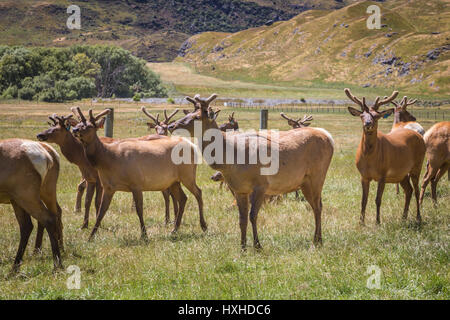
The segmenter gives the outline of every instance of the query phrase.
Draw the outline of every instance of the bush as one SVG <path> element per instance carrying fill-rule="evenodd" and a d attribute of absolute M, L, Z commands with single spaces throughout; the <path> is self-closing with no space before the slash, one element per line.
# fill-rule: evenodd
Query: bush
<path fill-rule="evenodd" d="M 34 89 L 29 87 L 25 87 L 18 90 L 18 97 L 23 100 L 32 100 L 36 93 Z"/>
<path fill-rule="evenodd" d="M 10 86 L 2 93 L 1 97 L 4 99 L 12 99 L 17 98 L 18 94 L 18 90 L 17 86 L 13 85 L 14 86 Z"/>
<path fill-rule="evenodd" d="M 133 97 L 133 101 L 138 102 L 141 100 L 141 95 L 140 93 L 136 93 Z"/>
<path fill-rule="evenodd" d="M 172 98 L 168 98 L 167 101 L 169 104 L 175 104 L 175 100 Z"/>

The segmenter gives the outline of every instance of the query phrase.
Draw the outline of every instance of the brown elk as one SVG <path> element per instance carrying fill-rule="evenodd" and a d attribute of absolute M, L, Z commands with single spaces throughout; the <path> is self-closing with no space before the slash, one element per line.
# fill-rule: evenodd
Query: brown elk
<path fill-rule="evenodd" d="M 401 101 L 401 102 L 392 101 L 392 103 L 395 107 L 394 116 L 394 120 L 393 125 L 391 131 L 395 130 L 399 128 L 404 128 L 413 130 L 417 132 L 423 136 L 425 132 L 422 126 L 417 122 L 415 117 L 407 110 L 407 107 L 416 103 L 417 99 L 407 101 L 409 100 L 405 95 Z M 400 185 L 396 184 L 396 193 L 399 194 L 399 186 Z"/>
<path fill-rule="evenodd" d="M 148 121 L 147 125 L 149 129 L 154 129 L 158 135 L 164 136 L 168 136 L 168 126 L 171 122 L 170 120 L 177 114 L 179 110 L 177 109 L 168 116 L 166 110 L 164 110 L 164 114 L 165 120 L 159 122 L 159 112 L 155 117 L 148 112 L 144 106 L 141 109 L 142 112 L 154 122 L 152 123 Z M 169 197 L 171 197 L 173 202 L 175 219 L 176 221 L 176 217 L 178 209 L 178 204 L 173 194 L 171 194 L 169 189 L 162 191 L 165 203 L 165 214 L 166 224 L 169 224 L 170 220 L 170 201 Z"/>
<path fill-rule="evenodd" d="M 235 120 L 234 116 L 234 112 L 232 112 L 232 113 L 228 118 L 228 122 L 225 123 L 219 126 L 219 129 L 224 132 L 228 130 L 234 131 L 238 131 L 239 130 L 239 126 L 237 121 Z"/>
<path fill-rule="evenodd" d="M 97 170 L 91 165 L 85 155 L 83 147 L 80 141 L 73 136 L 70 130 L 71 124 L 77 124 L 73 122 L 72 115 L 60 117 L 54 114 L 48 118 L 54 123 L 49 123 L 50 127 L 37 135 L 38 140 L 57 144 L 60 148 L 62 153 L 68 161 L 78 166 L 83 179 L 77 188 L 78 194 L 77 193 L 76 209 L 81 202 L 81 196 L 84 190 L 84 184 L 87 188 L 85 202 L 85 213 L 83 223 L 81 228 L 87 228 L 89 223 L 89 214 L 92 200 L 95 192 L 96 193 L 95 200 L 96 212 L 99 207 L 102 190 Z"/>
<path fill-rule="evenodd" d="M 360 106 L 361 111 L 348 106 L 350 114 L 361 119 L 363 126 L 363 134 L 356 155 L 356 165 L 360 173 L 363 192 L 361 206 L 361 223 L 364 224 L 370 182 L 374 180 L 378 182 L 376 201 L 377 212 L 376 219 L 378 225 L 380 221 L 380 210 L 383 192 L 386 183 L 400 183 L 405 193 L 405 203 L 403 216 L 406 220 L 413 189 L 410 183 L 411 179 L 414 189 L 417 208 L 417 221 L 421 222 L 419 198 L 419 178 L 425 153 L 425 145 L 421 135 L 414 131 L 402 128 L 393 131 L 388 134 L 384 134 L 378 131 L 378 120 L 393 113 L 394 109 L 379 111 L 380 106 L 388 104 L 396 98 L 398 92 L 394 91 L 391 96 L 382 100 L 378 96 L 371 107 L 367 106 L 365 96 L 361 100 L 351 94 L 350 90 L 346 88 L 345 93 L 354 103 Z"/>
<path fill-rule="evenodd" d="M 253 233 L 253 242 L 256 249 L 261 247 L 257 232 L 257 215 L 266 195 L 277 195 L 294 191 L 301 188 L 307 200 L 313 209 L 316 224 L 314 238 L 314 243 L 322 243 L 321 224 L 322 200 L 321 194 L 326 175 L 334 150 L 333 143 L 330 136 L 319 130 L 307 128 L 303 130 L 292 130 L 280 133 L 278 138 L 273 132 L 263 132 L 255 134 L 227 132 L 220 131 L 215 120 L 215 116 L 209 107 L 210 103 L 218 96 L 214 94 L 207 99 L 201 99 L 199 95 L 185 98 L 195 105 L 195 110 L 169 126 L 171 132 L 177 129 L 186 129 L 193 137 L 197 131 L 193 129 L 196 123 L 200 122 L 202 131 L 201 136 L 196 137 L 199 141 L 202 152 L 205 156 L 205 149 L 210 146 L 211 141 L 204 139 L 203 134 L 211 128 L 220 133 L 223 139 L 219 143 L 224 156 L 222 160 L 208 163 L 214 169 L 222 172 L 226 182 L 233 192 L 239 209 L 242 249 L 246 247 L 246 236 L 249 213 L 248 208 L 249 197 L 251 204 L 250 217 Z M 263 148 L 267 145 L 269 149 L 278 150 L 279 166 L 278 171 L 271 175 L 262 174 L 261 169 L 266 166 L 259 158 L 255 164 L 239 164 L 237 160 L 237 152 L 244 153 L 247 160 L 250 154 L 249 139 L 253 137 L 257 137 L 257 146 Z M 228 150 L 227 145 L 234 148 L 234 163 L 230 164 L 226 161 Z M 245 143 L 242 150 L 234 143 L 241 138 Z"/>
<path fill-rule="evenodd" d="M 180 182 L 194 195 L 198 203 L 199 208 L 200 224 L 205 232 L 207 227 L 203 214 L 203 207 L 202 194 L 196 183 L 196 165 L 194 159 L 195 155 L 191 154 L 191 163 L 176 164 L 172 159 L 172 153 L 175 147 L 182 147 L 187 150 L 191 150 L 196 147 L 184 138 L 174 137 L 166 137 L 162 139 L 145 140 L 133 139 L 126 139 L 110 144 L 103 143 L 97 136 L 100 120 L 111 111 L 105 110 L 95 117 L 90 109 L 88 121 L 78 107 L 77 109 L 81 122 L 76 125 L 72 130 L 74 134 L 82 143 L 88 160 L 97 169 L 103 188 L 102 198 L 96 222 L 89 239 L 93 239 L 116 191 L 132 192 L 135 203 L 136 211 L 139 218 L 141 229 L 141 237 L 147 239 L 146 229 L 143 218 L 143 191 L 162 191 L 169 189 L 180 205 L 177 215 L 173 232 L 177 231 L 180 225 L 187 198 L 181 187 Z"/>
<path fill-rule="evenodd" d="M 437 200 L 437 194 L 436 190 L 437 184 L 441 177 L 447 172 L 450 179 L 450 121 L 438 123 L 431 127 L 424 135 L 424 139 L 426 147 L 427 165 L 427 170 L 422 185 L 420 197 L 420 203 L 422 203 L 425 191 L 428 184 L 431 180 L 432 198 L 435 204 Z"/>
<path fill-rule="evenodd" d="M 60 167 L 59 156 L 53 148 L 46 144 L 23 139 L 0 140 L 0 161 L 1 165 L 0 172 L 0 204 L 12 204 L 20 229 L 20 242 L 13 267 L 13 271 L 18 271 L 33 227 L 31 216 L 38 221 L 38 229 L 35 249 L 39 251 L 42 244 L 43 228 L 47 230 L 50 240 L 55 268 L 62 268 L 60 252 L 62 248 L 62 232 L 61 209 L 58 204 L 56 196 L 56 188 Z"/>

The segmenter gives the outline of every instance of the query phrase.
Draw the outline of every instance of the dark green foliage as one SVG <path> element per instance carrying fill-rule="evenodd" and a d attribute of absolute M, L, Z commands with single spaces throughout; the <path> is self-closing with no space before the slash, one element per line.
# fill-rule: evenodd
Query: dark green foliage
<path fill-rule="evenodd" d="M 159 77 L 147 68 L 144 61 L 134 56 L 130 52 L 120 48 L 111 46 L 76 46 L 65 48 L 33 48 L 0 46 L 0 97 L 7 99 L 18 98 L 26 100 L 38 100 L 50 102 L 59 102 L 96 96 L 107 98 L 114 96 L 121 97 L 132 97 L 137 93 L 147 97 L 167 97 L 167 91 L 162 85 Z"/>

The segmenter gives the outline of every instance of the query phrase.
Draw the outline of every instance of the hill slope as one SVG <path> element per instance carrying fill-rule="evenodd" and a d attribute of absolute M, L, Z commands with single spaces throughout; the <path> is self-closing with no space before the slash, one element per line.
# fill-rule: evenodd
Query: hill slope
<path fill-rule="evenodd" d="M 233 32 L 265 24 L 269 20 L 286 20 L 305 10 L 312 8 L 339 8 L 346 2 L 331 0 L 275 0 L 271 1 L 261 0 L 138 0 L 118 1 L 114 0 L 80 1 L 56 0 L 49 1 L 31 0 L 7 0 L 0 2 L 0 44 L 16 45 L 63 46 L 74 44 L 116 44 L 149 61 L 169 61 L 175 58 L 181 44 L 193 34 L 206 31 L 220 31 Z M 66 27 L 67 7 L 73 3 L 81 8 L 81 30 L 70 30 Z"/>
<path fill-rule="evenodd" d="M 270 26 L 264 26 L 233 33 L 208 32 L 193 36 L 186 42 L 177 60 L 189 63 L 197 72 L 215 77 L 264 83 L 275 83 L 298 86 L 311 84 L 327 86 L 331 84 L 350 84 L 367 87 L 394 87 L 416 93 L 444 96 L 450 92 L 450 13 L 448 1 L 431 0 L 426 2 L 418 0 L 409 1 L 401 0 L 382 3 L 369 1 L 357 3 L 335 11 L 306 11 L 288 21 L 274 23 Z M 366 26 L 368 15 L 365 10 L 371 3 L 381 6 L 382 20 L 382 29 L 369 30 Z"/>

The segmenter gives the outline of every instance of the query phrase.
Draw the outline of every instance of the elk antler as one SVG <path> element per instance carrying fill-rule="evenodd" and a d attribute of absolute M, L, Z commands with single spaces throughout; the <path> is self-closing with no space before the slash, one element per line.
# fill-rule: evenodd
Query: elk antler
<path fill-rule="evenodd" d="M 287 120 L 289 121 L 298 122 L 293 119 L 289 118 L 286 114 L 282 113 L 280 113 L 281 117 L 282 117 Z"/>
<path fill-rule="evenodd" d="M 167 124 L 169 123 L 170 119 L 178 113 L 179 109 L 175 109 L 175 111 L 174 111 L 168 116 L 167 117 L 167 113 L 165 109 L 164 112 L 165 119 L 164 123 Z"/>
<path fill-rule="evenodd" d="M 303 119 L 300 120 L 300 117 L 299 120 L 297 122 L 301 123 L 305 125 L 310 125 L 306 123 L 309 122 L 313 120 L 313 118 L 310 114 L 309 116 L 305 115 L 304 115 Z"/>
<path fill-rule="evenodd" d="M 59 122 L 61 126 L 65 126 L 65 122 L 69 119 L 73 117 L 72 113 L 71 115 L 65 116 L 67 117 L 63 116 L 61 117 L 54 115 L 54 119 L 55 117 Z"/>
<path fill-rule="evenodd" d="M 95 125 L 96 121 L 102 117 L 110 113 L 111 110 L 110 109 L 106 109 L 96 116 L 94 117 L 92 109 L 89 109 L 89 112 L 90 122 Z"/>
<path fill-rule="evenodd" d="M 380 106 L 391 103 L 397 96 L 398 95 L 398 91 L 394 91 L 391 95 L 390 97 L 384 97 L 384 99 L 380 101 L 380 97 L 377 97 L 372 107 L 372 109 L 376 111 L 378 110 Z"/>
<path fill-rule="evenodd" d="M 350 89 L 346 88 L 345 87 L 344 91 L 350 100 L 357 104 L 361 107 L 362 111 L 368 111 L 368 108 L 365 102 L 365 98 L 364 96 L 362 101 L 355 96 L 351 93 Z"/>
<path fill-rule="evenodd" d="M 81 110 L 80 107 L 76 107 L 76 109 L 78 113 L 80 119 L 82 123 L 86 123 L 86 119 Z"/>
<path fill-rule="evenodd" d="M 54 126 L 55 124 L 56 126 L 57 122 L 55 119 L 56 114 L 52 114 L 54 115 L 48 117 L 53 123 Z M 50 125 L 52 124 L 50 123 L 49 123 Z"/>
<path fill-rule="evenodd" d="M 144 106 L 141 109 L 142 112 L 148 117 L 154 121 L 156 125 L 159 125 L 158 118 L 159 118 L 159 114 L 158 113 L 156 118 L 148 112 Z"/>
<path fill-rule="evenodd" d="M 415 104 L 417 101 L 417 99 L 411 100 L 408 101 L 407 95 L 406 97 L 405 95 L 401 102 L 401 105 L 403 109 L 406 109 L 407 106 Z"/>
<path fill-rule="evenodd" d="M 200 108 L 200 107 L 197 101 L 196 100 L 196 99 L 201 96 L 198 95 L 198 94 L 193 97 L 195 98 L 189 97 L 191 96 L 186 96 L 186 100 L 192 103 L 193 105 L 194 103 L 194 109 L 196 110 Z"/>

